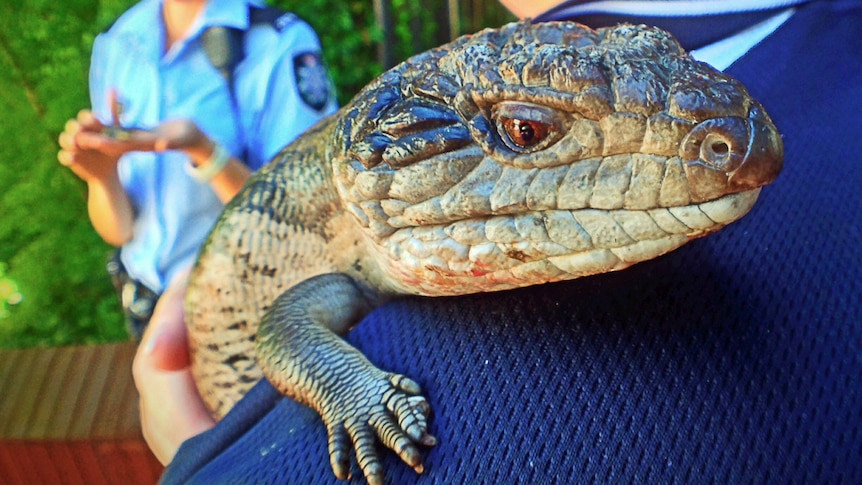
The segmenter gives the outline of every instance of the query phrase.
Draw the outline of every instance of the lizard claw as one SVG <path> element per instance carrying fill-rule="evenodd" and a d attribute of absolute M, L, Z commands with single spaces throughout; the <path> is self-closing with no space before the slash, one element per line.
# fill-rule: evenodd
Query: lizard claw
<path fill-rule="evenodd" d="M 398 375 L 390 375 L 390 382 L 394 387 L 384 397 L 384 402 L 389 412 L 397 418 L 399 427 L 412 441 L 427 444 L 428 439 L 433 437 L 427 433 L 427 424 L 431 409 L 426 399 L 420 395 L 421 391 L 420 386 L 408 378 Z M 429 446 L 437 443 L 435 438 Z"/>
<path fill-rule="evenodd" d="M 425 470 L 417 444 L 433 447 L 437 442 L 436 438 L 429 434 L 427 424 L 432 410 L 426 399 L 420 395 L 421 387 L 407 377 L 389 373 L 372 386 L 367 387 L 360 399 L 352 399 L 323 412 L 324 419 L 328 424 L 330 463 L 336 477 L 342 480 L 349 478 L 351 448 L 355 450 L 357 461 L 370 485 L 384 484 L 383 468 L 376 446 L 377 440 L 392 450 L 408 465 L 420 474 Z"/>

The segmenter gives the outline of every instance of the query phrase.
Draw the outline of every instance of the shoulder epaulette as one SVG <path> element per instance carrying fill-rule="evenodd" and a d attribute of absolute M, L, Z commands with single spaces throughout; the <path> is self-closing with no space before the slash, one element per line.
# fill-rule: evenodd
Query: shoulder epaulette
<path fill-rule="evenodd" d="M 270 25 L 278 31 L 282 31 L 289 25 L 299 18 L 295 14 L 287 12 L 276 7 L 266 6 L 267 7 L 249 6 L 249 20 L 251 25 L 260 24 L 266 24 Z"/>

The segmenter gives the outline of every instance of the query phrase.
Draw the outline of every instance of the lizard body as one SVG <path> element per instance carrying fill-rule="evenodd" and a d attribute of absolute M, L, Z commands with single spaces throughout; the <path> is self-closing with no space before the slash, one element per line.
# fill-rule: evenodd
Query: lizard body
<path fill-rule="evenodd" d="M 378 369 L 340 338 L 371 309 L 397 294 L 440 296 L 509 289 L 617 270 L 658 256 L 731 223 L 751 210 L 762 186 L 771 182 L 781 169 L 783 147 L 777 131 L 762 108 L 738 82 L 687 56 L 669 34 L 647 27 L 621 26 L 595 31 L 574 23 L 516 24 L 462 38 L 406 61 L 365 87 L 349 105 L 299 138 L 259 172 L 227 207 L 200 255 L 186 299 L 195 381 L 215 416 L 222 417 L 264 374 L 284 394 L 319 411 L 328 429 L 331 462 L 336 475 L 346 479 L 352 447 L 369 482 L 381 483 L 383 474 L 373 445 L 378 438 L 420 473 L 423 465 L 415 444 L 434 445 L 426 427 L 430 409 L 416 382 Z"/>

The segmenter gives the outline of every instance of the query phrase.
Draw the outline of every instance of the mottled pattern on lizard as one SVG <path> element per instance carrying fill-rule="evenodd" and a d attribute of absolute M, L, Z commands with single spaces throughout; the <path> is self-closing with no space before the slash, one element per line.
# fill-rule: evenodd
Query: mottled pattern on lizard
<path fill-rule="evenodd" d="M 772 182 L 782 167 L 781 137 L 762 108 L 738 82 L 687 56 L 669 34 L 648 27 L 622 26 L 594 31 L 574 23 L 515 24 L 465 37 L 406 61 L 368 85 L 350 104 L 290 145 L 254 178 L 225 211 L 202 252 L 186 300 L 195 379 L 214 415 L 221 418 L 263 374 L 284 394 L 319 411 L 327 427 L 332 468 L 338 477 L 347 478 L 352 448 L 370 483 L 383 483 L 374 443 L 378 438 L 420 473 L 423 465 L 416 444 L 434 445 L 426 427 L 431 408 L 414 381 L 378 369 L 340 337 L 366 313 L 395 294 L 442 296 L 522 287 L 616 270 L 658 256 L 733 222 L 753 208 L 761 186 Z"/>

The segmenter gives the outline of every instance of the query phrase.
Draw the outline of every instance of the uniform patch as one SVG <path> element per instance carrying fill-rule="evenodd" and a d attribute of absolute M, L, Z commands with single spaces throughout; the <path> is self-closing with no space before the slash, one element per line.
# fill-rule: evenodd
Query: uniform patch
<path fill-rule="evenodd" d="M 277 31 L 281 32 L 285 29 L 291 24 L 299 19 L 295 14 L 291 13 L 284 13 L 277 18 L 274 22 L 273 25 Z"/>
<path fill-rule="evenodd" d="M 298 91 L 303 101 L 315 110 L 320 111 L 327 105 L 330 97 L 330 85 L 327 70 L 325 66 L 317 53 L 311 52 L 305 52 L 294 57 L 294 67 L 295 79 Z"/>

